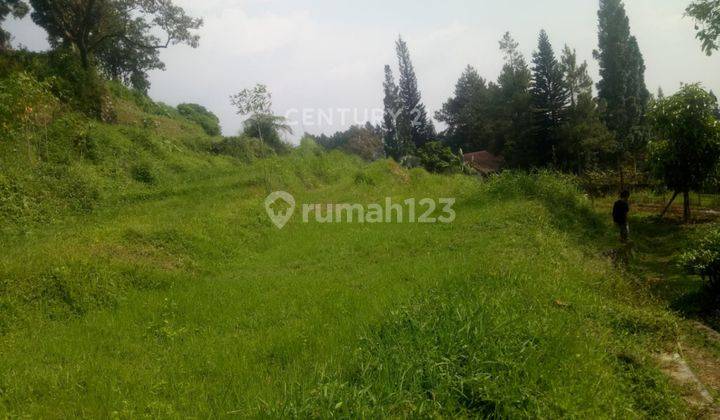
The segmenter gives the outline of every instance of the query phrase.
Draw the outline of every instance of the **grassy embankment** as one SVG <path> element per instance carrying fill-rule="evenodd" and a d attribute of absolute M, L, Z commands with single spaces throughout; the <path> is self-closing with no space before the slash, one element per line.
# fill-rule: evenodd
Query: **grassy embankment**
<path fill-rule="evenodd" d="M 634 288 L 592 246 L 610 233 L 573 186 L 551 175 L 530 176 L 509 174 L 485 183 L 469 177 L 431 176 L 420 170 L 407 171 L 386 160 L 368 165 L 346 155 L 321 153 L 309 145 L 282 157 L 248 163 L 206 152 L 211 139 L 179 117 L 150 115 L 121 99 L 127 113 L 116 126 L 94 123 L 88 136 L 95 146 L 93 158 L 75 151 L 63 162 L 51 162 L 39 152 L 27 154 L 21 140 L 1 145 L 5 194 L 0 264 L 0 415 L 46 417 L 258 415 L 486 415 L 544 417 L 676 417 L 690 414 L 653 363 L 652 355 L 676 336 L 676 318 L 633 292 Z M 291 223 L 282 231 L 271 225 L 263 210 L 266 168 L 273 188 L 293 192 L 299 202 L 381 202 L 386 198 L 458 197 L 456 222 L 450 225 L 392 224 L 386 225 Z"/>

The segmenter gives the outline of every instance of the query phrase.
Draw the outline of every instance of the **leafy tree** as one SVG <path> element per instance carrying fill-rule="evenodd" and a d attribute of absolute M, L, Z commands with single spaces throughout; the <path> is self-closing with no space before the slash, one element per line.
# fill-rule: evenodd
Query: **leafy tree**
<path fill-rule="evenodd" d="M 68 45 L 78 52 L 84 68 L 89 68 L 94 58 L 100 62 L 100 67 L 110 75 L 143 87 L 146 82 L 145 72 L 154 68 L 162 68 L 157 51 L 179 43 L 185 43 L 196 48 L 200 37 L 193 32 L 203 24 L 202 20 L 188 16 L 182 8 L 175 5 L 172 0 L 30 0 L 33 10 L 32 17 L 34 22 L 45 29 L 52 46 Z"/>
<path fill-rule="evenodd" d="M 348 153 L 356 155 L 368 161 L 373 161 L 384 157 L 384 151 L 382 139 L 379 135 L 380 133 L 373 126 L 368 123 L 364 128 L 356 127 L 350 135 L 342 149 Z"/>
<path fill-rule="evenodd" d="M 542 30 L 539 36 L 538 50 L 533 54 L 533 77 L 531 85 L 532 107 L 534 119 L 534 146 L 535 154 L 532 164 L 539 166 L 545 166 L 552 163 L 557 163 L 556 158 L 558 135 L 558 129 L 564 120 L 568 102 L 568 90 L 563 79 L 562 68 L 556 58 L 553 49 L 546 32 Z"/>
<path fill-rule="evenodd" d="M 436 118 L 449 126 L 445 132 L 446 141 L 456 149 L 469 150 L 479 148 L 486 148 L 489 142 L 487 138 L 486 121 L 488 117 L 489 97 L 489 92 L 486 82 L 472 66 L 467 66 L 456 84 L 454 97 L 450 98 L 436 114 Z"/>
<path fill-rule="evenodd" d="M 667 187 L 675 192 L 673 199 L 682 192 L 684 198 L 684 221 L 690 221 L 690 191 L 700 189 L 716 172 L 720 158 L 720 123 L 715 115 L 717 100 L 698 85 L 686 85 L 677 94 L 654 103 L 649 115 L 659 139 L 651 143 L 651 164 L 657 176 L 662 179 Z"/>
<path fill-rule="evenodd" d="M 28 6 L 23 0 L 0 0 L 0 26 L 9 14 L 10 15 L 17 19 L 24 17 L 28 12 Z M 0 52 L 4 50 L 9 49 L 11 37 L 9 33 L 0 28 Z"/>
<path fill-rule="evenodd" d="M 697 37 L 702 43 L 702 49 L 709 55 L 720 48 L 720 15 L 720 0 L 697 0 L 690 5 L 686 10 L 687 14 L 695 19 L 696 23 Z"/>
<path fill-rule="evenodd" d="M 396 83 L 390 66 L 385 65 L 384 98 L 383 133 L 383 138 L 386 154 L 398 161 L 407 154 L 410 148 L 410 144 L 404 144 L 403 140 L 409 140 L 409 138 L 401 138 L 398 129 L 398 118 L 402 109 L 402 105 L 399 94 L 399 88 Z"/>
<path fill-rule="evenodd" d="M 688 273 L 702 276 L 703 278 L 708 280 L 708 289 L 714 298 L 711 304 L 715 310 L 720 302 L 720 226 L 716 225 L 694 240 L 690 245 L 689 250 L 681 255 L 680 260 Z"/>
<path fill-rule="evenodd" d="M 248 137 L 257 138 L 278 152 L 286 151 L 288 147 L 287 143 L 282 138 L 282 134 L 293 134 L 292 129 L 284 117 L 266 114 L 256 114 L 249 117 L 244 123 L 243 135 Z"/>
<path fill-rule="evenodd" d="M 423 147 L 418 150 L 418 157 L 422 166 L 428 171 L 437 173 L 462 172 L 466 169 L 462 156 L 453 153 L 451 149 L 440 142 L 435 141 L 431 141 L 426 143 Z"/>
<path fill-rule="evenodd" d="M 600 0 L 598 41 L 600 46 L 594 53 L 595 58 L 599 61 L 601 78 L 597 85 L 599 98 L 603 103 L 604 110 L 603 121 L 618 139 L 618 150 L 616 164 L 621 167 L 627 159 L 628 155 L 636 155 L 644 150 L 643 142 L 637 142 L 636 129 L 642 122 L 650 96 L 645 84 L 645 64 L 636 39 L 631 35 L 629 21 L 622 0 Z"/>
<path fill-rule="evenodd" d="M 351 126 L 348 130 L 337 132 L 331 136 L 324 135 L 316 136 L 309 136 L 319 145 L 328 150 L 341 150 L 351 154 L 357 155 L 366 160 L 372 161 L 384 157 L 383 137 L 386 133 L 382 127 L 374 126 L 368 122 L 363 126 L 357 125 Z"/>
<path fill-rule="evenodd" d="M 199 124 L 208 135 L 213 136 L 217 136 L 221 134 L 221 130 L 218 117 L 201 105 L 195 104 L 181 104 L 177 106 L 178 112 L 195 123 Z"/>
<path fill-rule="evenodd" d="M 401 37 L 396 43 L 397 54 L 399 65 L 399 94 L 402 105 L 402 111 L 398 120 L 398 134 L 403 144 L 404 144 L 408 135 L 413 145 L 417 148 L 422 147 L 430 137 L 432 129 L 429 123 L 425 106 L 422 102 L 421 95 L 418 89 L 417 80 L 407 44 Z"/>
<path fill-rule="evenodd" d="M 107 78 L 118 81 L 128 86 L 130 86 L 142 92 L 146 93 L 150 86 L 147 72 L 151 70 L 165 70 L 165 64 L 161 61 L 158 49 L 149 49 L 139 48 L 135 45 L 125 41 L 123 38 L 111 41 L 107 41 L 103 47 L 98 49 L 95 55 L 100 70 Z"/>
<path fill-rule="evenodd" d="M 273 115 L 271 110 L 272 106 L 272 96 L 266 86 L 258 83 L 256 86 L 250 89 L 245 89 L 238 93 L 231 96 L 231 102 L 237 109 L 238 115 L 248 115 L 249 117 L 245 122 L 244 135 L 255 138 L 259 138 L 263 142 L 278 151 L 283 150 L 287 147 L 280 137 L 282 132 L 288 133 L 292 133 L 292 129 L 286 122 L 285 118 Z"/>

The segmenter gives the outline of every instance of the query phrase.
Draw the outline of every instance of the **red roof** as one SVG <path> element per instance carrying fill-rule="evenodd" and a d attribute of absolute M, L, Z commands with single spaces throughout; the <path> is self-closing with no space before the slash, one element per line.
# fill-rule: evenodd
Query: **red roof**
<path fill-rule="evenodd" d="M 487 151 L 481 151 L 477 152 L 464 154 L 464 162 L 483 175 L 499 172 L 504 164 L 504 159 Z"/>

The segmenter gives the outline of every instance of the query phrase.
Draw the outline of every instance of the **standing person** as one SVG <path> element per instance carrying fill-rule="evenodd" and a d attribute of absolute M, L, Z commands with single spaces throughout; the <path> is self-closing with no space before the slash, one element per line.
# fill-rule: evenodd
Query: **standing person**
<path fill-rule="evenodd" d="M 628 214 L 630 210 L 629 201 L 630 195 L 629 191 L 626 190 L 621 192 L 620 199 L 614 204 L 613 211 L 613 219 L 616 225 L 618 226 L 622 243 L 627 243 L 629 239 L 629 235 Z"/>

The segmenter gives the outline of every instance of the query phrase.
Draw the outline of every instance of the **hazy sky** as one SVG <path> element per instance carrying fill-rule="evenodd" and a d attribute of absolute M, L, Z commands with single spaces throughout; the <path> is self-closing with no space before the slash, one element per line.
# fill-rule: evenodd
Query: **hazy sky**
<path fill-rule="evenodd" d="M 230 94 L 256 83 L 266 83 L 273 93 L 274 111 L 280 115 L 287 115 L 297 122 L 296 132 L 329 133 L 372 117 L 382 105 L 383 66 L 390 63 L 397 68 L 393 43 L 401 33 L 409 44 L 424 102 L 432 115 L 452 93 L 455 83 L 466 65 L 471 64 L 487 79 L 496 80 L 502 65 L 497 42 L 505 31 L 511 31 L 528 57 L 537 44 L 537 34 L 541 28 L 547 29 L 557 53 L 565 43 L 576 49 L 580 58 L 589 61 L 593 79 L 597 79 L 597 66 L 591 55 L 597 43 L 596 26 L 598 0 L 448 0 L 440 1 L 414 0 L 175 0 L 190 13 L 205 18 L 200 48 L 177 46 L 161 53 L 168 71 L 152 73 L 150 95 L 155 99 L 174 105 L 183 102 L 195 102 L 206 106 L 220 117 L 225 134 L 235 134 L 242 125 L 242 118 L 234 114 L 228 99 Z M 632 30 L 637 37 L 648 67 L 646 78 L 649 89 L 655 93 L 660 85 L 666 94 L 674 92 L 682 82 L 700 82 L 720 94 L 720 53 L 708 58 L 701 52 L 699 42 L 694 39 L 693 22 L 682 14 L 690 0 L 625 0 Z M 4 24 L 15 37 L 15 44 L 22 44 L 31 49 L 47 49 L 44 32 L 27 19 Z"/>

